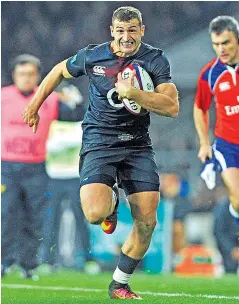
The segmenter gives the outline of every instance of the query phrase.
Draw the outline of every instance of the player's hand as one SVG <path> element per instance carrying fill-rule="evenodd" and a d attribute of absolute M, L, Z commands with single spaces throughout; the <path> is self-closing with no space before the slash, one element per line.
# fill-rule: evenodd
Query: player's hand
<path fill-rule="evenodd" d="M 121 73 L 118 73 L 117 82 L 115 83 L 116 91 L 119 94 L 118 99 L 120 100 L 124 98 L 129 98 L 129 95 L 130 91 L 133 87 L 134 79 L 135 74 L 136 76 L 136 72 L 135 70 L 131 72 L 129 78 L 125 79 L 123 79 Z"/>
<path fill-rule="evenodd" d="M 33 129 L 33 133 L 36 133 L 40 119 L 40 117 L 37 111 L 29 104 L 24 110 L 22 113 L 22 117 L 25 123 L 29 125 L 29 127 L 32 127 Z"/>
<path fill-rule="evenodd" d="M 212 147 L 209 145 L 201 145 L 198 155 L 198 157 L 202 162 L 203 163 L 205 162 L 207 158 L 211 159 L 212 157 Z"/>

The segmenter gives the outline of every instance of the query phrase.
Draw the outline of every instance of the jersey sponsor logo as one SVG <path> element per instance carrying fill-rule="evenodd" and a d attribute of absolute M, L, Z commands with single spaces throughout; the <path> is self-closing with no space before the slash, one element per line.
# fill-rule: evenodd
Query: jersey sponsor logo
<path fill-rule="evenodd" d="M 129 141 L 133 139 L 134 138 L 133 135 L 125 133 L 126 134 L 122 134 L 118 135 L 118 138 L 122 141 Z"/>
<path fill-rule="evenodd" d="M 226 91 L 230 89 L 231 89 L 230 83 L 227 81 L 228 82 L 223 82 L 219 84 L 219 89 L 221 92 Z"/>
<path fill-rule="evenodd" d="M 226 112 L 226 114 L 227 116 L 231 116 L 237 114 L 239 114 L 239 105 L 235 105 L 237 106 L 226 106 L 224 107 Z"/>
<path fill-rule="evenodd" d="M 93 69 L 93 74 L 96 75 L 105 76 L 105 71 L 106 67 L 100 66 L 94 66 Z"/>
<path fill-rule="evenodd" d="M 115 88 L 112 88 L 109 92 L 108 90 L 107 96 L 108 102 L 109 100 L 110 105 L 116 108 L 123 108 L 124 106 L 123 102 L 122 101 L 118 99 L 118 93 L 117 93 Z"/>

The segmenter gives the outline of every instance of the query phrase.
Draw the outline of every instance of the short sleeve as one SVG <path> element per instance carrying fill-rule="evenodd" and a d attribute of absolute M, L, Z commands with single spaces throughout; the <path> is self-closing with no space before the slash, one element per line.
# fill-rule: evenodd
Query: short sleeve
<path fill-rule="evenodd" d="M 202 73 L 200 73 L 197 85 L 197 89 L 195 99 L 195 103 L 199 109 L 203 110 L 204 112 L 209 110 L 211 104 L 212 98 L 213 97 L 211 92 L 207 78 L 207 71 Z"/>
<path fill-rule="evenodd" d="M 154 85 L 155 89 L 159 84 L 166 83 L 170 83 L 172 82 L 170 72 L 170 66 L 169 62 L 167 58 L 162 52 L 158 52 L 158 55 L 152 60 L 151 67 L 152 78 Z"/>
<path fill-rule="evenodd" d="M 85 64 L 86 64 L 86 54 L 87 48 L 86 48 L 79 50 L 75 55 L 71 57 L 67 60 L 66 65 L 68 72 L 74 77 L 78 77 L 83 75 L 87 75 Z"/>

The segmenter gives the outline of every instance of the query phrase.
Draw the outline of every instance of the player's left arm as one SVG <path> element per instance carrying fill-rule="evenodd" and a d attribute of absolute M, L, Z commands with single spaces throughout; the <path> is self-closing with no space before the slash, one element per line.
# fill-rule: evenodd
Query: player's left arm
<path fill-rule="evenodd" d="M 178 92 L 175 85 L 172 83 L 162 83 L 157 86 L 154 92 L 146 92 L 132 87 L 127 94 L 126 98 L 134 100 L 144 108 L 149 111 L 152 111 L 158 115 L 171 117 L 175 117 L 178 115 L 179 109 Z"/>
<path fill-rule="evenodd" d="M 116 90 L 119 94 L 119 99 L 125 97 L 132 100 L 136 101 L 140 105 L 147 110 L 155 113 L 162 116 L 175 117 L 178 115 L 179 109 L 178 92 L 175 85 L 171 81 L 170 69 L 170 65 L 168 59 L 159 49 L 154 58 L 151 61 L 149 69 L 150 75 L 154 84 L 155 90 L 154 92 L 147 92 L 137 89 L 133 87 L 133 78 L 137 72 L 133 71 L 133 72 L 128 79 L 121 80 L 123 79 L 119 73 L 118 77 L 118 81 L 116 85 Z"/>

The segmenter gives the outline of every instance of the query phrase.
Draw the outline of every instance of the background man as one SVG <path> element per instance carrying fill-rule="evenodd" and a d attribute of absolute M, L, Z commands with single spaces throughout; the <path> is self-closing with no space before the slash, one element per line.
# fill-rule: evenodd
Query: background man
<path fill-rule="evenodd" d="M 233 18 L 229 16 L 219 16 L 212 20 L 209 26 L 209 31 L 214 49 L 218 57 L 207 64 L 202 70 L 199 77 L 194 109 L 194 119 L 196 128 L 200 142 L 200 148 L 198 156 L 203 163 L 208 159 L 218 166 L 223 180 L 227 188 L 230 201 L 230 205 L 229 209 L 232 216 L 239 222 L 239 26 L 237 21 Z M 208 134 L 209 128 L 209 109 L 213 96 L 215 100 L 217 121 L 216 120 L 215 131 L 216 139 L 213 146 L 211 147 Z"/>
<path fill-rule="evenodd" d="M 42 225 L 47 203 L 47 191 L 48 177 L 45 170 L 46 148 L 46 142 L 50 125 L 52 121 L 56 119 L 63 120 L 82 120 L 83 114 L 83 109 L 82 104 L 78 105 L 75 110 L 60 102 L 58 95 L 54 92 L 47 98 L 45 103 L 39 112 L 44 117 L 39 125 L 39 130 L 37 134 L 33 134 L 32 130 L 24 124 L 21 118 L 22 111 L 35 94 L 40 77 L 41 64 L 39 59 L 31 55 L 26 54 L 16 57 L 12 63 L 13 72 L 12 73 L 14 84 L 2 88 L 2 173 L 1 177 L 2 181 L 1 189 L 2 195 L 2 274 L 4 274 L 6 269 L 14 263 L 18 263 L 22 268 L 24 277 L 32 277 L 32 270 L 38 266 L 37 251 L 42 238 Z"/>

